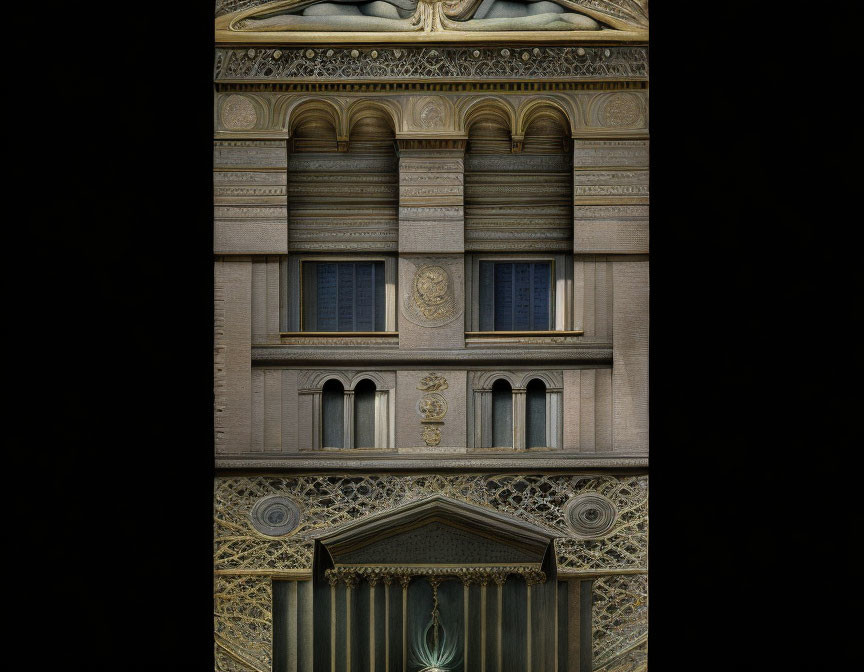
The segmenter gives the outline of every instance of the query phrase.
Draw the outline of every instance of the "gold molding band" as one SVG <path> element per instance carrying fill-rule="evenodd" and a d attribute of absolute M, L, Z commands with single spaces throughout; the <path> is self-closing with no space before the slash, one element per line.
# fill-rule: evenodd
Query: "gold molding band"
<path fill-rule="evenodd" d="M 540 337 L 563 336 L 584 336 L 584 330 L 545 330 L 543 331 L 465 331 L 465 337 L 478 338 L 488 337 L 492 338 L 499 337 Z"/>
<path fill-rule="evenodd" d="M 399 331 L 293 331 L 289 332 L 280 332 L 280 337 L 374 337 L 399 336 Z"/>

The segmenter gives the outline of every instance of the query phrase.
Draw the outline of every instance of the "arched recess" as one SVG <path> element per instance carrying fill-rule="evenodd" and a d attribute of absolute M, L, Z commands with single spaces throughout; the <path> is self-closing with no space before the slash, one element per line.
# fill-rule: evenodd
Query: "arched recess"
<path fill-rule="evenodd" d="M 332 252 L 334 248 L 350 252 L 375 252 L 396 251 L 398 247 L 398 164 L 394 143 L 398 115 L 389 104 L 358 100 L 342 112 L 329 102 L 314 100 L 299 106 L 291 113 L 292 152 L 288 162 L 289 250 L 294 251 Z"/>
<path fill-rule="evenodd" d="M 547 402 L 547 387 L 540 379 L 535 377 L 526 385 L 525 420 L 525 445 L 526 449 L 545 447 L 549 445 L 547 431 L 548 427 L 547 418 L 548 407 Z"/>
<path fill-rule="evenodd" d="M 513 390 L 508 380 L 504 378 L 498 378 L 493 384 L 491 390 L 491 440 L 490 447 L 497 448 L 513 448 L 514 416 Z"/>
<path fill-rule="evenodd" d="M 380 390 L 389 388 L 391 386 L 380 373 L 372 371 L 366 371 L 357 373 L 352 376 L 348 385 L 347 386 L 348 389 L 355 389 L 358 383 L 365 379 L 369 380 Z"/>
<path fill-rule="evenodd" d="M 345 423 L 344 413 L 345 409 L 345 391 L 341 382 L 335 378 L 331 378 L 323 384 L 321 395 L 322 449 L 341 449 L 345 447 L 345 433 L 344 429 Z"/>
<path fill-rule="evenodd" d="M 468 138 L 468 144 L 467 151 L 477 154 L 506 154 L 511 152 L 512 133 L 515 123 L 515 112 L 511 106 L 501 99 L 493 98 L 485 98 L 471 104 L 462 114 L 462 127 Z"/>
<path fill-rule="evenodd" d="M 401 126 L 401 110 L 388 102 L 358 100 L 349 105 L 345 112 L 345 125 L 349 151 L 360 153 L 388 153 L 394 151 L 393 141 L 397 131 Z"/>
<path fill-rule="evenodd" d="M 465 123 L 468 140 L 465 159 L 465 180 L 464 199 L 466 252 L 502 252 L 531 251 L 547 253 L 554 251 L 572 252 L 572 158 L 569 153 L 570 123 L 566 108 L 558 101 L 547 99 L 524 105 L 517 114 L 500 100 L 490 98 L 479 101 L 466 110 Z"/>
<path fill-rule="evenodd" d="M 503 371 L 498 371 L 488 371 L 476 372 L 474 375 L 474 382 L 473 386 L 475 390 L 491 390 L 492 386 L 497 379 L 506 379 L 512 387 L 522 387 L 520 378 L 511 372 Z"/>
<path fill-rule="evenodd" d="M 518 387 L 526 388 L 531 381 L 535 379 L 540 380 L 548 388 L 562 389 L 563 385 L 563 377 L 560 371 L 551 372 L 543 371 L 531 371 L 523 375 L 519 382 Z"/>
<path fill-rule="evenodd" d="M 353 447 L 363 449 L 375 448 L 375 420 L 376 395 L 377 389 L 375 383 L 365 376 L 353 389 L 354 395 L 354 429 L 353 434 L 354 442 Z"/>
<path fill-rule="evenodd" d="M 514 134 L 524 136 L 531 124 L 541 119 L 553 120 L 567 137 L 571 137 L 576 126 L 576 111 L 571 109 L 564 101 L 553 98 L 544 97 L 540 98 L 529 98 L 518 108 Z"/>
<path fill-rule="evenodd" d="M 338 151 L 338 140 L 341 128 L 341 118 L 340 111 L 330 102 L 323 100 L 316 99 L 304 101 L 288 111 L 287 126 L 291 140 L 290 144 L 292 153 L 307 153 L 334 152 Z"/>

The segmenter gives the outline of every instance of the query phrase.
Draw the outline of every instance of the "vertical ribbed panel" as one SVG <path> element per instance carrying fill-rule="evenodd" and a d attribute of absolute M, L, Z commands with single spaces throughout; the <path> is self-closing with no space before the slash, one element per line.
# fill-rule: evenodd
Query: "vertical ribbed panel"
<path fill-rule="evenodd" d="M 314 651 L 312 639 L 313 623 L 312 581 L 273 581 L 273 672 L 313 672 L 313 655 Z"/>
<path fill-rule="evenodd" d="M 288 229 L 289 246 L 292 251 L 396 251 L 398 242 L 398 168 L 395 152 L 388 154 L 363 155 L 350 153 L 292 154 L 288 162 L 289 223 Z"/>
<path fill-rule="evenodd" d="M 252 261 L 252 335 L 253 343 L 279 342 L 280 293 L 279 286 L 279 257 L 254 257 Z"/>
<path fill-rule="evenodd" d="M 649 239 L 648 222 L 648 140 L 607 140 L 579 139 L 573 143 L 573 185 L 574 252 L 594 252 L 641 253 L 648 252 Z"/>
<path fill-rule="evenodd" d="M 282 253 L 287 251 L 286 222 L 286 183 L 285 178 L 286 144 L 284 140 L 222 140 L 214 142 L 214 251 L 229 253 Z"/>
<path fill-rule="evenodd" d="M 519 251 L 526 250 L 547 252 L 572 249 L 572 172 L 569 156 L 565 154 L 533 155 L 523 154 L 487 155 L 472 153 L 470 144 L 465 161 L 465 251 Z"/>

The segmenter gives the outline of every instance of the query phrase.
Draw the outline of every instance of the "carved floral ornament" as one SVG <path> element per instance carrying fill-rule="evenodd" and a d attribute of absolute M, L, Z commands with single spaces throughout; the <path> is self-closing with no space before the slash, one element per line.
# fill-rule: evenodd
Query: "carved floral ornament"
<path fill-rule="evenodd" d="M 509 575 L 521 576 L 529 586 L 546 582 L 545 572 L 533 566 L 518 566 L 450 567 L 437 566 L 423 567 L 412 566 L 408 567 L 353 567 L 348 566 L 327 569 L 324 574 L 331 586 L 337 586 L 340 582 L 355 589 L 362 579 L 373 585 L 380 582 L 388 585 L 397 582 L 406 588 L 414 577 L 424 577 L 437 582 L 448 579 L 456 579 L 467 585 L 488 585 L 494 583 L 503 584 Z"/>
<path fill-rule="evenodd" d="M 447 32 L 452 31 L 475 32 L 535 31 L 598 31 L 602 30 L 645 31 L 648 27 L 648 1 L 644 0 L 381 0 L 293 0 L 236 2 L 229 8 L 229 0 L 219 0 L 222 8 L 230 11 L 220 15 L 217 7 L 216 29 L 232 32 L 278 32 L 301 31 L 336 32 Z"/>
<path fill-rule="evenodd" d="M 449 323 L 461 314 L 456 295 L 461 295 L 461 288 L 454 287 L 454 278 L 450 270 L 439 264 L 420 264 L 414 272 L 409 291 L 403 300 L 404 314 L 414 323 L 423 326 L 436 327 Z"/>
<path fill-rule="evenodd" d="M 277 47 L 217 48 L 214 75 L 215 81 L 300 81 L 328 79 L 343 81 L 393 81 L 423 79 L 478 80 L 488 81 L 521 79 L 566 81 L 595 80 L 648 80 L 648 47 L 635 45 L 585 46 L 503 47 L 481 46 L 426 46 L 361 48 L 339 47 L 300 48 L 285 45 Z"/>

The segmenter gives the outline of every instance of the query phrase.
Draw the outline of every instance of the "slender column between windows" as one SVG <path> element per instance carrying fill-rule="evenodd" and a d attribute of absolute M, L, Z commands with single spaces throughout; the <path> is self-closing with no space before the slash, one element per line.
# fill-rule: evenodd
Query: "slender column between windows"
<path fill-rule="evenodd" d="M 344 407 L 343 418 L 343 449 L 354 448 L 354 390 L 345 390 L 343 398 Z"/>
<path fill-rule="evenodd" d="M 374 442 L 375 448 L 384 450 L 389 448 L 389 394 L 387 390 L 376 390 L 375 395 L 375 408 L 374 429 L 375 437 Z"/>
<path fill-rule="evenodd" d="M 514 388 L 512 391 L 513 407 L 513 446 L 514 450 L 524 450 L 526 445 L 525 434 L 526 393 L 525 389 Z"/>
<path fill-rule="evenodd" d="M 313 435 L 311 438 L 311 445 L 316 449 L 322 447 L 323 443 L 322 390 L 312 391 L 312 426 Z"/>

